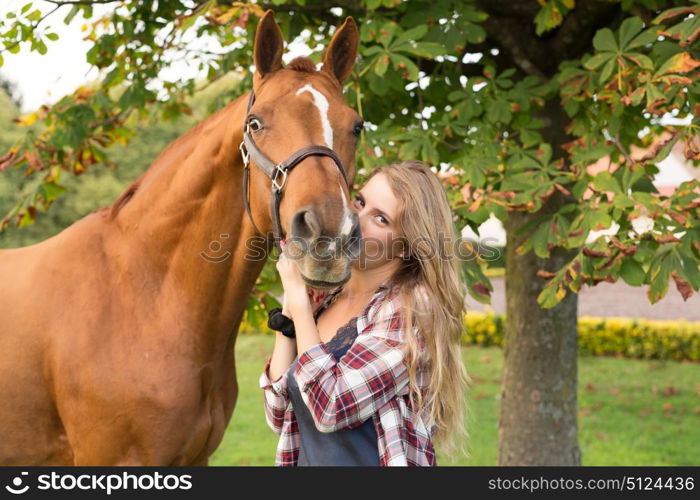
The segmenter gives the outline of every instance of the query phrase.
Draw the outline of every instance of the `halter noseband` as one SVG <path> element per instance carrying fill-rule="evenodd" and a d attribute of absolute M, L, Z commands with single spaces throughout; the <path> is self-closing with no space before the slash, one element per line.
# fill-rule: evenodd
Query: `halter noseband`
<path fill-rule="evenodd" d="M 342 162 L 334 150 L 324 146 L 314 145 L 299 149 L 284 161 L 276 164 L 272 161 L 259 149 L 250 133 L 249 114 L 255 100 L 254 90 L 251 89 L 243 131 L 243 139 L 239 147 L 243 161 L 243 193 L 246 211 L 253 225 L 258 233 L 263 234 L 254 222 L 249 203 L 248 188 L 249 163 L 251 159 L 272 180 L 271 214 L 275 239 L 275 244 L 279 246 L 282 239 L 282 230 L 279 218 L 279 207 L 288 173 L 302 161 L 310 156 L 327 156 L 334 160 L 348 186 L 350 186 Z"/>

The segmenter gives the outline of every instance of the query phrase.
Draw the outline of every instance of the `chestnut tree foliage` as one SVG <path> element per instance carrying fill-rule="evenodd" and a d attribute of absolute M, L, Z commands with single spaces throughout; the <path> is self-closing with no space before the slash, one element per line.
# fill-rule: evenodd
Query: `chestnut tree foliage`
<path fill-rule="evenodd" d="M 6 151 L 0 152 L 0 170 L 17 169 L 37 179 L 36 189 L 20 199 L 9 213 L 0 215 L 0 229 L 28 225 L 58 197 L 67 195 L 60 178 L 111 165 L 104 152 L 112 145 L 129 141 L 137 120 L 175 120 L 191 111 L 186 101 L 203 78 L 162 79 L 164 71 L 183 60 L 204 72 L 203 82 L 212 82 L 233 71 L 243 76 L 242 83 L 218 98 L 222 105 L 251 87 L 252 40 L 257 20 L 267 8 L 273 9 L 288 41 L 301 36 L 314 51 L 310 57 L 319 63 L 324 42 L 346 15 L 354 16 L 361 28 L 361 52 L 355 72 L 346 84 L 346 96 L 368 122 L 358 154 L 359 182 L 375 166 L 399 159 L 420 159 L 444 169 L 443 180 L 459 227 L 477 228 L 492 213 L 504 222 L 516 210 L 534 215 L 520 230 L 530 236 L 516 251 L 546 258 L 555 247 L 572 250 L 572 258 L 558 270 L 537 273 L 546 283 L 537 299 L 542 308 L 550 308 L 586 284 L 622 279 L 633 286 L 648 285 L 651 303 L 666 295 L 671 278 L 685 298 L 700 288 L 700 227 L 698 181 L 685 182 L 670 196 L 660 195 L 651 182 L 660 162 L 679 141 L 689 161 L 699 161 L 698 128 L 700 122 L 699 1 L 645 0 L 529 0 L 493 1 L 355 0 L 252 3 L 217 0 L 97 0 L 73 1 L 49 0 L 49 8 L 26 4 L 0 18 L 0 66 L 5 52 L 35 51 L 43 54 L 58 37 L 50 25 L 85 18 L 84 35 L 93 43 L 86 60 L 102 72 L 98 85 L 79 88 L 50 106 L 43 106 L 19 119 L 28 131 Z M 492 287 L 483 271 L 485 262 L 476 249 L 464 243 L 465 271 L 472 297 L 488 303 Z M 262 321 L 264 309 L 256 306 L 276 280 L 267 267 L 249 307 L 249 321 Z M 613 222 L 620 226 L 617 233 L 586 242 L 590 231 L 609 228 Z M 593 174 L 585 168 L 602 157 L 610 157 L 611 168 Z M 632 146 L 653 147 L 642 158 L 631 155 Z M 670 113 L 681 119 L 669 124 L 662 117 Z M 93 16 L 98 4 L 103 15 Z"/>

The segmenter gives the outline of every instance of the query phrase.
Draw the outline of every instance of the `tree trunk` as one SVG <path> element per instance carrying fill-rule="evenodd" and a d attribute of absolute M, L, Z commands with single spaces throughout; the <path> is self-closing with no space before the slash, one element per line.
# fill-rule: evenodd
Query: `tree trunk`
<path fill-rule="evenodd" d="M 541 309 L 535 299 L 544 286 L 544 280 L 535 275 L 539 268 L 555 271 L 570 259 L 563 249 L 557 249 L 549 259 L 541 259 L 531 252 L 522 256 L 515 255 L 515 249 L 523 242 L 523 235 L 515 235 L 515 230 L 531 218 L 533 214 L 511 213 L 506 225 L 507 236 L 506 255 L 506 329 L 504 341 L 504 368 L 499 425 L 499 465 L 522 466 L 580 465 L 580 453 L 577 436 L 577 295 L 571 293 L 553 309 Z"/>
<path fill-rule="evenodd" d="M 547 281 L 535 275 L 540 268 L 555 273 L 576 255 L 576 250 L 554 249 L 548 259 L 539 258 L 531 251 L 524 255 L 516 255 L 515 251 L 530 234 L 515 235 L 516 230 L 540 214 L 557 212 L 564 204 L 577 201 L 556 190 L 538 213 L 510 212 L 504 225 L 507 234 L 506 247 L 506 330 L 504 340 L 504 372 L 502 385 L 499 430 L 499 465 L 524 466 L 580 465 L 581 453 L 578 444 L 577 417 L 577 317 L 578 295 L 568 291 L 566 297 L 554 308 L 542 310 L 536 300 Z M 556 99 L 552 99 L 538 115 L 546 123 L 541 132 L 545 141 L 552 145 L 553 158 L 560 158 L 566 153 L 558 146 L 572 139 L 564 130 L 569 120 Z"/>

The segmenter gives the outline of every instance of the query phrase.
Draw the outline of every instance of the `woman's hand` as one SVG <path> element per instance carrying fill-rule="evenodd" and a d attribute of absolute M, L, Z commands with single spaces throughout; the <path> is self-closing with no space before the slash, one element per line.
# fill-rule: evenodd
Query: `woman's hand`
<path fill-rule="evenodd" d="M 283 310 L 287 309 L 284 314 L 293 319 L 294 311 L 310 305 L 309 297 L 306 284 L 302 277 L 296 262 L 287 256 L 284 243 L 281 244 L 282 252 L 278 261 L 276 267 L 280 275 L 284 291 L 284 303 Z"/>

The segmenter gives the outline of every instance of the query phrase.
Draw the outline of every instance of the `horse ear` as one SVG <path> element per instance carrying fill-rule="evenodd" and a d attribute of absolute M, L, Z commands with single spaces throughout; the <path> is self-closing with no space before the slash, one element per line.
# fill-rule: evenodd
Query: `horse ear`
<path fill-rule="evenodd" d="M 268 9 L 263 16 L 256 29 L 254 48 L 254 62 L 256 70 L 261 78 L 270 73 L 282 68 L 282 58 L 284 43 L 281 31 L 275 20 L 273 10 Z"/>
<path fill-rule="evenodd" d="M 350 75 L 354 66 L 359 44 L 359 31 L 357 25 L 352 17 L 347 17 L 345 21 L 336 31 L 324 55 L 323 62 L 323 70 L 327 71 L 334 75 L 341 83 Z"/>

